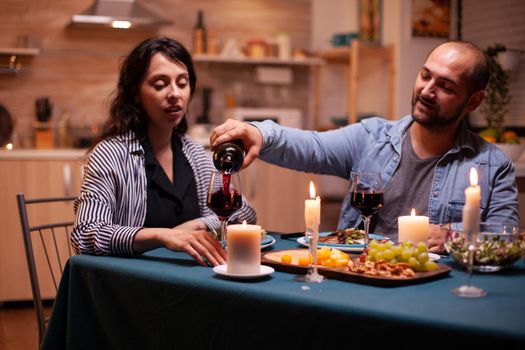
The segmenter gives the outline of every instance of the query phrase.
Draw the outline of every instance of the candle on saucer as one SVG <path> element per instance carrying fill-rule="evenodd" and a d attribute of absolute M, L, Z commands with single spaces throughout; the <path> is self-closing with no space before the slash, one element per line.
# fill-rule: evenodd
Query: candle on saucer
<path fill-rule="evenodd" d="M 261 256 L 260 252 L 261 236 L 261 226 L 257 225 L 248 225 L 245 220 L 243 224 L 227 225 L 227 272 L 234 274 L 252 274 L 260 272 Z"/>
<path fill-rule="evenodd" d="M 480 187 L 478 184 L 478 176 L 477 172 L 475 168 L 471 168 L 470 173 L 470 186 L 465 189 L 465 205 L 463 209 L 463 225 L 464 231 L 474 232 L 475 233 L 479 232 L 480 220 L 480 200 L 481 198 Z"/>
<path fill-rule="evenodd" d="M 310 188 L 309 186 L 310 194 L 310 199 L 305 199 L 305 222 L 307 227 L 316 228 L 320 225 L 320 209 L 321 205 L 319 196 L 315 197 L 315 187 L 312 181 L 310 181 Z"/>
<path fill-rule="evenodd" d="M 427 243 L 429 224 L 429 216 L 416 216 L 415 209 L 413 208 L 410 216 L 402 216 L 398 217 L 398 241 L 402 242 L 405 241 L 411 241 L 414 245 L 420 242 Z"/>

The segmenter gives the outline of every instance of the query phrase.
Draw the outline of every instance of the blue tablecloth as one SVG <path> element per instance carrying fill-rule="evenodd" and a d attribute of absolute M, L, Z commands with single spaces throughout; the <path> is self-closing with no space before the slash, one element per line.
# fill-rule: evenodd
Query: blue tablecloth
<path fill-rule="evenodd" d="M 259 280 L 231 280 L 215 274 L 211 268 L 198 266 L 187 254 L 158 249 L 137 258 L 104 257 L 84 255 L 72 257 L 63 275 L 43 345 L 43 349 L 248 349 L 261 348 L 320 349 L 329 346 L 366 346 L 372 348 L 383 346 L 387 349 L 408 348 L 456 348 L 460 342 L 466 341 L 481 348 L 525 348 L 525 266 L 522 260 L 513 267 L 499 273 L 474 275 L 472 283 L 487 290 L 488 296 L 477 299 L 460 298 L 451 293 L 451 289 L 466 283 L 467 273 L 448 259 L 440 261 L 454 267 L 448 277 L 426 283 L 399 287 L 384 288 L 329 279 L 322 284 L 302 283 L 293 280 L 294 275 L 280 272 Z M 294 239 L 281 239 L 276 235 L 277 243 L 268 249 L 284 249 L 298 246 Z"/>

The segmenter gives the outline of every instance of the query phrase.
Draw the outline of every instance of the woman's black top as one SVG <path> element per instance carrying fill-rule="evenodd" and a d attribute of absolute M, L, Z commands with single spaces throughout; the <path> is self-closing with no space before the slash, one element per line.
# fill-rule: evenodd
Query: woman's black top
<path fill-rule="evenodd" d="M 195 179 L 191 166 L 182 151 L 182 143 L 178 135 L 174 132 L 172 137 L 173 165 L 173 183 L 171 182 L 156 158 L 151 145 L 148 139 L 142 143 L 145 153 L 145 165 L 147 181 L 147 209 L 144 227 L 156 227 L 171 228 L 187 221 L 200 217 L 200 213 Z"/>

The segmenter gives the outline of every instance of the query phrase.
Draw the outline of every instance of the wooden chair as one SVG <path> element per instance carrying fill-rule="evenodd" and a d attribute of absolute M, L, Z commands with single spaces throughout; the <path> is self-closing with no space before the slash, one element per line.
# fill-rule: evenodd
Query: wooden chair
<path fill-rule="evenodd" d="M 54 299 L 63 270 L 64 265 L 72 254 L 72 250 L 69 243 L 69 238 L 74 221 L 58 222 L 53 222 L 53 216 L 49 212 L 49 206 L 55 208 L 59 204 L 51 205 L 57 203 L 70 204 L 63 208 L 59 207 L 59 210 L 72 210 L 72 201 L 77 198 L 73 196 L 50 198 L 26 199 L 23 193 L 18 193 L 17 199 L 30 280 L 38 327 L 39 343 L 42 342 L 49 316 L 45 314 L 43 297 Z M 29 223 L 28 211 L 33 212 L 40 209 L 40 219 L 45 218 L 49 223 L 34 225 L 35 220 Z M 51 296 L 49 291 L 43 292 L 43 286 L 53 285 L 46 290 L 51 289 Z"/>

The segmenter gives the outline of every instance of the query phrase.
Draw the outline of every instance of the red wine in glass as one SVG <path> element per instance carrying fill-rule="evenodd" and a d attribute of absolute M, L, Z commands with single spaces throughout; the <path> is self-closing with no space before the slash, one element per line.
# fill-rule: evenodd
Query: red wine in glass
<path fill-rule="evenodd" d="M 219 217 L 226 218 L 230 217 L 235 211 L 241 208 L 242 204 L 242 195 L 235 190 L 226 192 L 226 194 L 224 189 L 220 189 L 208 196 L 208 201 L 207 206 L 219 216 Z"/>
<path fill-rule="evenodd" d="M 358 190 L 351 193 L 351 205 L 360 212 L 363 216 L 371 216 L 377 213 L 379 209 L 383 207 L 383 192 L 372 192 L 368 189 L 361 189 L 363 190 Z"/>
<path fill-rule="evenodd" d="M 365 233 L 364 238 L 364 248 L 367 249 L 369 243 L 368 239 L 370 222 L 371 218 L 383 205 L 383 191 L 381 181 L 381 177 L 379 173 L 371 172 L 369 173 L 352 173 L 350 190 L 351 194 L 351 205 L 360 212 L 364 225 L 364 229 Z"/>
<path fill-rule="evenodd" d="M 216 234 L 216 238 L 224 244 L 226 240 L 226 231 L 228 218 L 242 207 L 243 201 L 240 182 L 240 177 L 238 173 L 213 171 L 211 174 L 210 182 L 207 199 L 207 205 L 212 211 L 216 213 L 220 221 L 220 231 Z"/>

